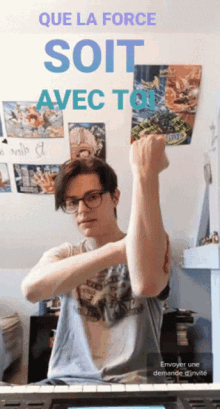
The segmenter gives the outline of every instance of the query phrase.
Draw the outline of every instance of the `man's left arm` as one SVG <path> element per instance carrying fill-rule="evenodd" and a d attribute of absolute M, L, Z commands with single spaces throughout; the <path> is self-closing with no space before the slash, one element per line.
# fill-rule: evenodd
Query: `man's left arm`
<path fill-rule="evenodd" d="M 165 258 L 169 257 L 169 242 L 163 225 L 160 206 L 159 187 L 159 173 L 168 167 L 169 163 L 165 153 L 165 138 L 161 135 L 150 135 L 147 137 L 143 137 L 138 141 L 134 142 L 131 147 L 130 161 L 133 175 L 133 181 L 132 204 L 128 232 L 126 239 L 126 251 L 132 289 L 135 296 L 146 296 L 153 297 L 159 295 L 166 286 L 169 279 L 169 259 L 167 263 Z"/>

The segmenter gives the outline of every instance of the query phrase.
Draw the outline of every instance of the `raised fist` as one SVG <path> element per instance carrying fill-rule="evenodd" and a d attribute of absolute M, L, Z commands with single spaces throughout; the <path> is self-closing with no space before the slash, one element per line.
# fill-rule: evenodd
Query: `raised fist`
<path fill-rule="evenodd" d="M 166 142 L 164 136 L 161 134 L 151 134 L 145 135 L 144 129 L 140 134 L 140 139 L 136 141 L 135 140 L 131 146 L 130 155 L 130 162 L 132 171 L 137 173 L 142 176 L 153 175 L 158 174 L 169 166 L 169 162 L 165 152 L 165 148 Z"/>

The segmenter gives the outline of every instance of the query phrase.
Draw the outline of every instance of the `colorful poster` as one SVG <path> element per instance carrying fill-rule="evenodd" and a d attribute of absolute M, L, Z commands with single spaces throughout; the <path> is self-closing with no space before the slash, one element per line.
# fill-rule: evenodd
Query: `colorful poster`
<path fill-rule="evenodd" d="M 91 155 L 96 156 L 104 160 L 105 160 L 106 156 L 106 140 L 105 123 L 69 123 L 68 125 L 70 145 L 70 154 L 72 159 L 79 157 L 87 157 Z"/>
<path fill-rule="evenodd" d="M 3 101 L 3 107 L 5 120 L 5 124 L 8 137 L 29 138 L 64 138 L 63 121 L 63 113 L 59 109 L 57 104 L 53 104 L 54 107 L 53 111 L 47 107 L 43 106 L 38 111 L 36 108 L 37 102 L 15 102 Z"/>
<path fill-rule="evenodd" d="M 0 192 L 11 192 L 11 187 L 9 174 L 8 169 L 8 165 L 4 163 L 0 163 Z"/>
<path fill-rule="evenodd" d="M 140 94 L 137 95 L 137 103 L 141 108 L 141 105 L 145 94 L 149 103 L 143 109 L 135 110 L 133 108 L 132 121 L 131 143 L 145 134 L 162 134 L 165 136 L 167 145 L 191 144 L 193 130 L 198 102 L 201 79 L 202 69 L 201 65 L 135 65 L 133 90 L 140 90 Z"/>
<path fill-rule="evenodd" d="M 57 174 L 59 173 L 60 167 L 59 165 L 41 165 L 19 164 L 14 164 L 14 172 L 17 190 L 20 193 L 48 194 L 55 194 L 55 179 Z"/>

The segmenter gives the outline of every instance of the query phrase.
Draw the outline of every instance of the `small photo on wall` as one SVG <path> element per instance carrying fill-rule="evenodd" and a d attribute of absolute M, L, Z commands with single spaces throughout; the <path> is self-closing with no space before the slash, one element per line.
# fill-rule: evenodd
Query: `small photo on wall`
<path fill-rule="evenodd" d="M 37 102 L 11 102 L 7 101 L 3 103 L 3 107 L 5 122 L 6 129 L 8 137 L 29 138 L 64 138 L 63 115 L 62 110 L 59 110 L 58 104 L 54 103 L 54 109 L 52 110 L 47 107 L 43 107 L 39 110 L 36 109 Z"/>
<path fill-rule="evenodd" d="M 133 86 L 134 90 L 139 91 L 136 95 L 136 99 L 135 104 L 140 106 L 140 109 L 133 109 L 132 118 L 131 143 L 144 135 L 151 134 L 164 134 L 167 145 L 172 145 L 189 144 L 191 143 L 197 108 L 201 81 L 202 69 L 202 65 L 136 65 L 134 73 L 134 82 Z M 143 108 L 142 107 L 145 97 L 147 102 Z"/>
<path fill-rule="evenodd" d="M 104 160 L 106 159 L 106 138 L 105 123 L 74 123 L 70 122 L 72 123 L 68 123 L 69 136 L 70 146 L 70 151 L 71 159 L 93 156 L 95 156 Z"/>
<path fill-rule="evenodd" d="M 14 171 L 16 186 L 19 193 L 44 194 L 55 194 L 55 181 L 56 177 L 60 170 L 60 165 L 40 165 L 18 164 L 14 164 Z"/>
<path fill-rule="evenodd" d="M 10 178 L 9 176 L 8 165 L 4 163 L 0 163 L 0 192 L 11 192 Z"/>

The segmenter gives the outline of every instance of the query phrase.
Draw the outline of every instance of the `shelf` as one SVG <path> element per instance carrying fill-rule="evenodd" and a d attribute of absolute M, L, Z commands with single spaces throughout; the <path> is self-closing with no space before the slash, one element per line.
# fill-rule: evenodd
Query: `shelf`
<path fill-rule="evenodd" d="M 197 247 L 184 250 L 184 253 L 183 268 L 198 269 L 220 269 L 220 245 L 219 243 L 215 244 L 210 243 L 212 244 L 209 244 Z"/>

